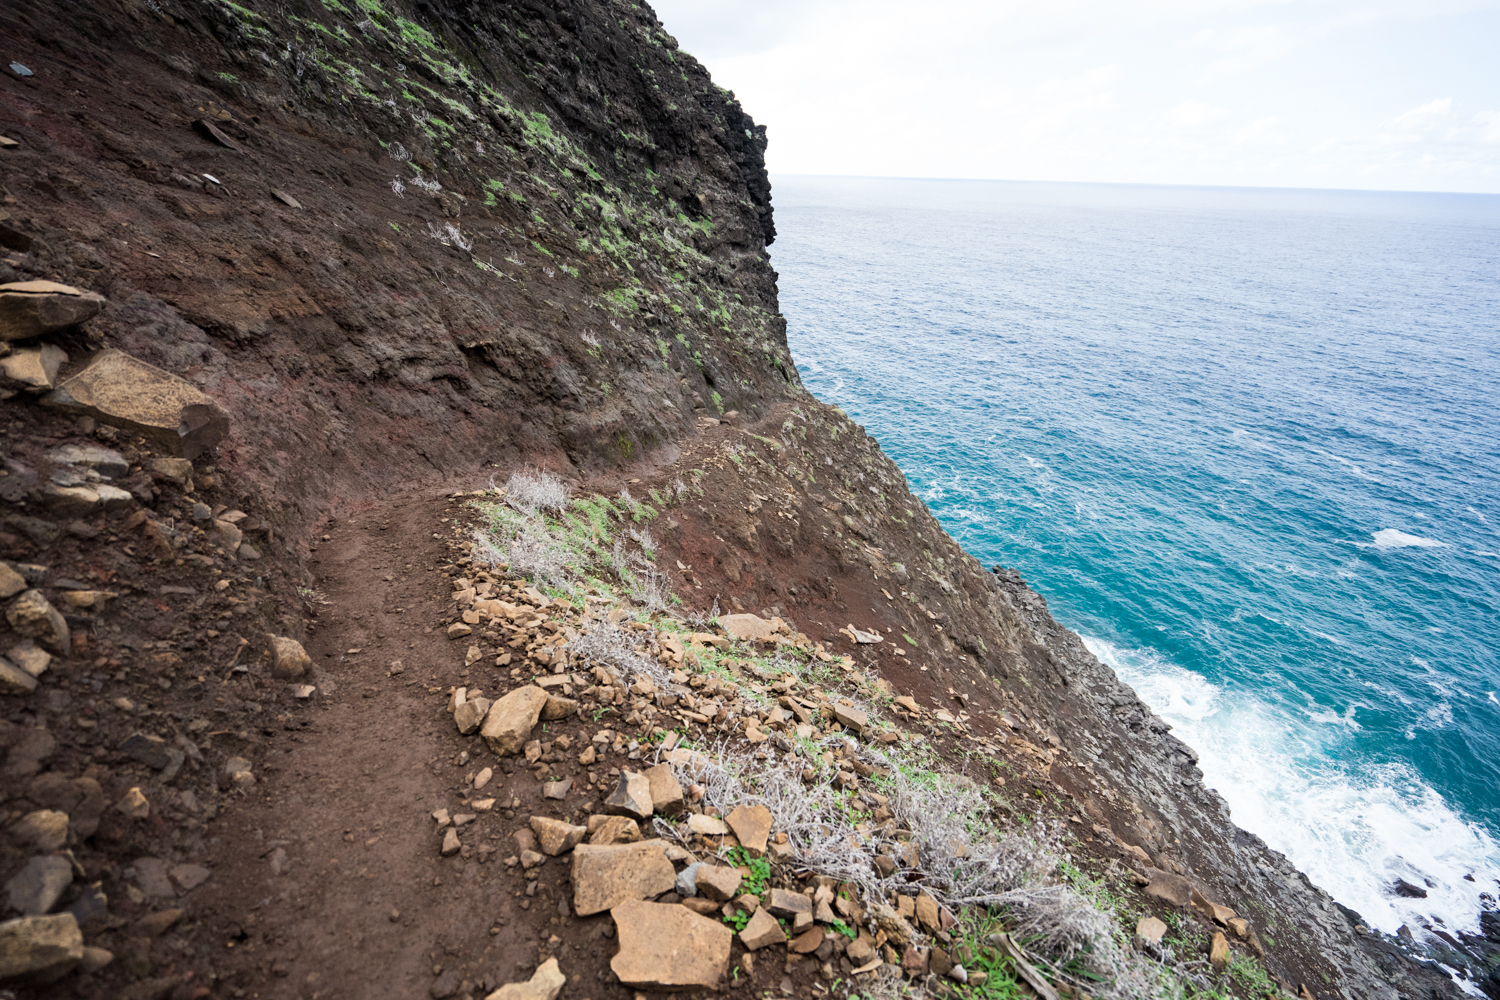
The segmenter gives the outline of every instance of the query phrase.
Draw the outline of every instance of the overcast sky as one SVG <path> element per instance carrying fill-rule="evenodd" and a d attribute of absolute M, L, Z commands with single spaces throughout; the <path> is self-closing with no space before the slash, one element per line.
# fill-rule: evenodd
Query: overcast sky
<path fill-rule="evenodd" d="M 1500 0 L 1079 0 L 897 3 L 890 0 L 659 0 L 653 4 L 665 27 L 769 130 L 772 173 L 1500 192 Z"/>

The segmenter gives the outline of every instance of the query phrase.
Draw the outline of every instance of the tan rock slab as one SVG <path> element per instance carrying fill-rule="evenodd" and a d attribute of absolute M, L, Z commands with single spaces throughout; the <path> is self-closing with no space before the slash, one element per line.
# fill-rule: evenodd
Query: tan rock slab
<path fill-rule="evenodd" d="M 1139 921 L 1135 930 L 1135 936 L 1148 943 L 1159 946 L 1168 928 L 1164 922 L 1155 916 L 1145 916 Z"/>
<path fill-rule="evenodd" d="M 787 938 L 778 921 L 766 909 L 758 909 L 751 918 L 739 935 L 741 941 L 747 950 L 754 951 L 773 944 L 784 943 Z"/>
<path fill-rule="evenodd" d="M 51 344 L 17 350 L 0 359 L 0 387 L 35 392 L 44 391 L 54 387 L 61 367 L 68 361 L 68 355 L 58 347 Z"/>
<path fill-rule="evenodd" d="M 620 949 L 611 962 L 611 968 L 624 985 L 635 988 L 669 990 L 714 989 L 728 972 L 733 932 L 722 923 L 697 914 L 682 906 L 633 901 L 612 908 L 611 915 L 615 922 Z"/>
<path fill-rule="evenodd" d="M 66 842 L 69 826 L 68 814 L 55 810 L 42 809 L 27 813 L 10 828 L 10 834 L 22 845 L 43 853 L 50 853 L 61 849 Z"/>
<path fill-rule="evenodd" d="M 765 853 L 773 820 L 770 810 L 764 804 L 754 806 L 740 806 L 731 811 L 724 819 L 744 849 L 758 857 Z"/>
<path fill-rule="evenodd" d="M 670 815 L 681 811 L 684 806 L 684 792 L 669 763 L 661 763 L 643 772 L 649 784 L 649 792 L 655 813 Z"/>
<path fill-rule="evenodd" d="M 699 867 L 696 877 L 696 885 L 699 893 L 714 901 L 725 902 L 733 898 L 739 888 L 743 878 L 739 871 L 732 868 L 710 866 L 706 864 Z"/>
<path fill-rule="evenodd" d="M 530 821 L 531 829 L 536 833 L 538 843 L 543 853 L 555 857 L 567 852 L 579 844 L 587 833 L 587 827 L 569 824 L 560 820 L 541 816 L 531 816 Z"/>
<path fill-rule="evenodd" d="M 28 695 L 36 689 L 39 683 L 35 677 L 12 664 L 7 660 L 0 658 L 0 695 L 23 696 Z"/>
<path fill-rule="evenodd" d="M 30 984 L 46 984 L 61 978 L 73 970 L 82 960 L 84 948 L 83 939 L 75 917 L 70 912 L 55 915 L 27 917 L 0 923 L 0 982 L 24 981 Z"/>
<path fill-rule="evenodd" d="M 47 670 L 52 658 L 51 654 L 40 648 L 32 640 L 28 639 L 20 642 L 7 651 L 6 656 L 12 663 L 24 670 L 33 677 L 38 677 Z"/>
<path fill-rule="evenodd" d="M 492 704 L 490 700 L 482 697 L 467 699 L 454 709 L 454 722 L 459 732 L 463 735 L 472 735 L 482 725 Z M 484 787 L 476 781 L 475 788 Z"/>
<path fill-rule="evenodd" d="M 6 609 L 5 615 L 13 630 L 24 637 L 33 639 L 57 653 L 66 655 L 70 650 L 71 637 L 67 622 L 39 590 L 32 589 L 23 592 L 12 600 Z"/>
<path fill-rule="evenodd" d="M 868 717 L 866 713 L 854 707 L 835 704 L 833 710 L 835 718 L 841 725 L 857 734 L 862 734 L 868 725 Z"/>
<path fill-rule="evenodd" d="M 8 599 L 27 589 L 27 583 L 23 577 L 7 565 L 0 563 L 0 599 Z"/>
<path fill-rule="evenodd" d="M 520 983 L 509 983 L 492 992 L 486 996 L 485 1000 L 556 1000 L 568 978 L 560 971 L 557 958 L 550 958 L 539 967 L 528 982 Z"/>
<path fill-rule="evenodd" d="M 480 731 L 492 751 L 501 756 L 509 756 L 519 752 L 530 737 L 548 697 L 545 691 L 532 684 L 515 689 L 498 700 L 490 707 Z"/>
<path fill-rule="evenodd" d="M 133 430 L 150 439 L 172 455 L 194 460 L 228 436 L 231 419 L 216 402 L 185 380 L 116 350 L 104 350 L 94 355 L 81 370 L 67 378 L 42 400 L 44 404 L 70 413 L 91 416 L 102 423 Z"/>
<path fill-rule="evenodd" d="M 800 934 L 789 943 L 788 947 L 790 951 L 799 954 L 809 954 L 815 951 L 822 945 L 824 938 L 824 932 L 822 928 L 816 926 Z"/>
<path fill-rule="evenodd" d="M 605 799 L 604 807 L 607 812 L 620 815 L 625 815 L 640 820 L 648 819 L 654 812 L 654 804 L 651 794 L 650 782 L 645 775 L 627 770 L 622 770 L 616 789 Z"/>
<path fill-rule="evenodd" d="M 765 898 L 765 906 L 774 916 L 794 919 L 798 914 L 805 914 L 810 918 L 813 912 L 813 905 L 811 899 L 804 895 L 787 889 L 773 888 Z"/>
<path fill-rule="evenodd" d="M 1207 919 L 1224 926 L 1237 915 L 1233 909 L 1208 899 L 1199 889 L 1194 888 L 1191 895 L 1191 908 Z"/>
<path fill-rule="evenodd" d="M 577 712 L 578 704 L 576 700 L 550 694 L 547 698 L 540 716 L 543 720 L 554 721 L 569 717 Z"/>
<path fill-rule="evenodd" d="M 715 817 L 695 813 L 688 817 L 688 827 L 691 833 L 701 836 L 722 836 L 728 833 L 728 828 L 724 821 Z"/>
<path fill-rule="evenodd" d="M 572 852 L 571 878 L 574 891 L 573 904 L 577 915 L 586 916 L 612 909 L 625 902 L 643 900 L 672 890 L 676 882 L 676 871 L 666 857 L 662 840 L 650 840 L 637 843 L 607 846 L 579 845 Z"/>
<path fill-rule="evenodd" d="M 1230 951 L 1226 936 L 1221 932 L 1215 932 L 1210 945 L 1209 958 L 1211 966 L 1217 971 L 1222 972 L 1227 965 L 1230 957 Z"/>
<path fill-rule="evenodd" d="M 272 660 L 272 677 L 281 680 L 294 680 L 303 677 L 312 666 L 312 659 L 298 640 L 285 637 L 270 636 Z"/>
<path fill-rule="evenodd" d="M 107 301 L 102 295 L 52 281 L 40 280 L 0 284 L 0 340 L 8 341 L 23 340 L 80 324 L 100 312 Z"/>
<path fill-rule="evenodd" d="M 757 641 L 768 638 L 774 633 L 773 623 L 753 614 L 735 614 L 720 617 L 719 625 L 730 638 L 742 641 Z"/>
<path fill-rule="evenodd" d="M 603 846 L 632 843 L 640 841 L 642 836 L 639 826 L 635 820 L 625 816 L 591 816 L 589 822 L 589 831 L 588 842 L 594 845 Z M 596 818 L 602 822 L 595 824 Z"/>
<path fill-rule="evenodd" d="M 1149 897 L 1160 899 L 1176 907 L 1183 908 L 1189 906 L 1194 889 L 1186 878 L 1167 872 L 1155 871 L 1150 874 L 1150 880 L 1143 891 Z"/>
<path fill-rule="evenodd" d="M 937 902 L 924 891 L 915 896 L 914 905 L 915 917 L 918 923 L 930 931 L 935 931 L 939 929 L 939 918 Z"/>

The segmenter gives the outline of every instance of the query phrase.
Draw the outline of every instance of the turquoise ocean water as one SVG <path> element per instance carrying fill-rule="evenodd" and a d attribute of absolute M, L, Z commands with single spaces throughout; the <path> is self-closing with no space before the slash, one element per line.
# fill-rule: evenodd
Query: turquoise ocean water
<path fill-rule="evenodd" d="M 1016 567 L 1070 626 L 1199 752 L 1207 781 L 1227 798 L 1237 822 L 1286 854 L 1332 895 L 1384 930 L 1473 929 L 1500 876 L 1500 203 L 1492 196 L 811 178 L 774 177 L 778 240 L 772 248 L 792 348 L 808 388 L 867 426 L 954 537 L 984 563 Z M 1425 900 L 1394 895 L 1396 878 L 1428 888 Z"/>

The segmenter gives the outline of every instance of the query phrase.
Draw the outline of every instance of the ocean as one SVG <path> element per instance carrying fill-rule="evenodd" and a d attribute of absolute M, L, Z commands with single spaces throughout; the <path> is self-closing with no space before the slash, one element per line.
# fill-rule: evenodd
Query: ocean
<path fill-rule="evenodd" d="M 1072 629 L 1199 753 L 1206 781 L 1227 799 L 1235 821 L 1287 855 L 1317 883 L 1380 930 L 1473 929 L 1500 876 L 1500 201 L 1500 196 L 794 177 L 773 177 L 778 238 L 771 249 L 794 356 L 808 388 L 867 427 L 951 534 L 984 564 L 1015 567 Z M 1396 895 L 1397 878 L 1428 890 L 1425 899 Z"/>

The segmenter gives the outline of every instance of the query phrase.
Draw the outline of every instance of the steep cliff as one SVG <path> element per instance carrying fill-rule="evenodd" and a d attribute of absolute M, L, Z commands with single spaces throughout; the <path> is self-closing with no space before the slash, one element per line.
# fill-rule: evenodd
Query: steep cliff
<path fill-rule="evenodd" d="M 763 156 L 766 135 L 642 7 L 626 4 L 418 4 L 408 9 L 372 3 L 127 2 L 83 7 L 23 2 L 2 15 L 8 54 L 31 74 L 5 73 L 4 129 L 19 145 L 6 151 L 7 225 L 30 238 L 23 270 L 103 292 L 113 305 L 89 335 L 188 377 L 227 408 L 238 429 L 220 457 L 299 524 L 332 495 L 497 463 L 546 460 L 579 471 L 632 460 L 689 432 L 695 409 L 754 411 L 796 385 L 765 247 L 774 236 Z"/>
<path fill-rule="evenodd" d="M 437 850 L 428 814 L 456 793 L 472 804 L 483 741 L 457 737 L 442 709 L 481 658 L 548 657 L 537 631 L 462 655 L 471 626 L 446 593 L 474 512 L 444 500 L 542 466 L 589 495 L 656 497 L 654 541 L 629 526 L 631 544 L 690 609 L 752 612 L 793 622 L 793 630 L 913 701 L 892 718 L 1004 793 L 995 822 L 1058 821 L 1078 862 L 1132 894 L 1131 913 L 1169 905 L 1140 886 L 1192 886 L 1251 919 L 1235 954 L 1253 954 L 1288 991 L 1347 997 L 1451 996 L 1451 981 L 1380 939 L 1232 820 L 1184 745 L 1066 630 L 1014 573 L 986 571 L 951 541 L 864 431 L 800 388 L 777 305 L 765 133 L 641 5 L 613 2 L 119 0 L 81 7 L 31 0 L 0 10 L 0 113 L 4 281 L 51 280 L 104 295 L 97 317 L 6 346 L 42 374 L 5 383 L 1 534 L 8 599 L 52 602 L 57 619 L 14 617 L 0 643 L 19 664 L 25 635 L 51 649 L 51 668 L 5 688 L 4 880 L 33 869 L 37 811 L 67 812 L 75 872 L 43 909 L 66 909 L 117 961 L 37 989 L 89 995 L 472 995 L 551 955 L 592 989 L 628 997 L 601 953 L 603 931 L 558 901 L 561 874 L 489 866 L 528 807 L 557 809 L 516 762 L 487 757 L 515 807 L 468 819 L 482 846 Z M 183 455 L 182 440 L 63 398 L 108 348 L 152 364 L 223 411 L 229 430 L 212 450 Z M 831 977 L 748 963 L 744 988 L 827 992 Z M 541 779 L 603 785 L 577 751 L 559 757 L 537 745 Z M 787 726 L 763 709 L 749 729 L 703 713 L 698 737 Z M 599 753 L 629 770 L 640 746 L 606 738 Z M 312 660 L 298 663 L 271 636 L 301 638 Z"/>

